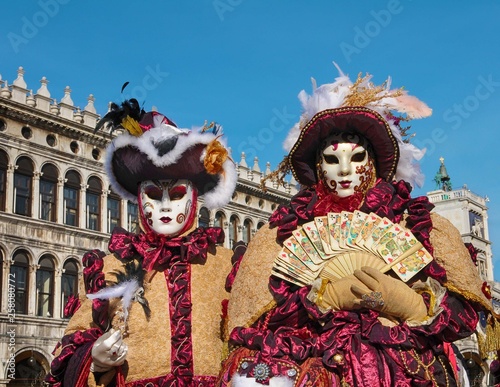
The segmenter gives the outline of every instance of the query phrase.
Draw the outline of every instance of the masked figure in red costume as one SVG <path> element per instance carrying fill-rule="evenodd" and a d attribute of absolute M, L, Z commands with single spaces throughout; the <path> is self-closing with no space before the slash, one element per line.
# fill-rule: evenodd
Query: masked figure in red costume
<path fill-rule="evenodd" d="M 458 231 L 448 221 L 431 211 L 433 207 L 426 197 L 411 198 L 410 193 L 414 184 L 422 185 L 423 180 L 417 161 L 424 153 L 405 140 L 404 120 L 429 116 L 432 110 L 402 89 L 391 90 L 389 82 L 376 87 L 368 75 L 353 82 L 341 72 L 335 83 L 314 87 L 312 95 L 298 94 L 303 106 L 303 115 L 284 141 L 288 154 L 274 177 L 278 178 L 290 171 L 302 187 L 286 206 L 279 207 L 271 217 L 269 224 L 259 230 L 230 277 L 232 284 L 228 313 L 229 353 L 220 376 L 219 386 L 386 386 L 457 386 L 457 371 L 449 342 L 469 336 L 475 331 L 479 310 L 491 312 L 491 304 L 482 290 L 482 282 Z M 389 231 L 376 241 L 374 227 L 368 234 L 367 223 L 355 226 L 355 219 L 367 220 L 369 216 L 387 221 L 396 232 L 383 242 Z M 341 233 L 321 237 L 321 224 L 331 219 Z M 316 248 L 308 250 L 301 238 L 305 234 Z M 328 277 L 325 273 L 333 267 L 333 273 Z M 304 254 L 296 246 L 301 244 Z"/>
<path fill-rule="evenodd" d="M 78 310 L 74 314 L 58 347 L 47 382 L 56 386 L 213 386 L 219 369 L 223 344 L 221 330 L 221 302 L 229 296 L 224 288 L 225 276 L 231 268 L 231 251 L 218 246 L 225 239 L 221 228 L 195 228 L 198 196 L 204 196 L 204 205 L 209 208 L 220 208 L 230 200 L 236 184 L 235 167 L 218 135 L 212 131 L 196 132 L 177 128 L 168 118 L 156 112 L 145 113 L 133 99 L 119 106 L 114 104 L 98 126 L 107 124 L 125 131 L 113 139 L 107 150 L 105 165 L 112 189 L 125 199 L 138 203 L 142 233 L 136 235 L 116 227 L 109 243 L 110 256 L 95 250 L 84 255 L 83 289 Z"/>

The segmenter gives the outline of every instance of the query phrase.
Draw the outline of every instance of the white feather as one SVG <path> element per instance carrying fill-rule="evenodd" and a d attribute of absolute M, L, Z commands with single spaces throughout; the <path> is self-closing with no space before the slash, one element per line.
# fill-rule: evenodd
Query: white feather
<path fill-rule="evenodd" d="M 136 292 L 139 288 L 139 282 L 135 279 L 130 279 L 132 280 L 125 281 L 109 287 L 104 288 L 95 293 L 91 294 L 87 294 L 87 298 L 92 299 L 90 300 L 97 299 L 109 300 L 113 298 L 121 298 L 122 306 L 123 304 L 124 319 L 126 322 L 128 315 L 128 311 L 133 299 Z"/>

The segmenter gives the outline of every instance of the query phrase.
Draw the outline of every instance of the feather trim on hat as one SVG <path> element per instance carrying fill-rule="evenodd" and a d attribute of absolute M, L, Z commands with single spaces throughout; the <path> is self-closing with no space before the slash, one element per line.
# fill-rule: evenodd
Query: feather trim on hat
<path fill-rule="evenodd" d="M 391 78 L 378 87 L 371 82 L 372 75 L 360 76 L 354 83 L 343 73 L 338 66 L 334 63 L 340 73 L 332 84 L 326 84 L 316 87 L 316 83 L 313 79 L 313 92 L 309 95 L 303 90 L 299 93 L 298 97 L 301 102 L 303 111 L 299 122 L 292 127 L 283 144 L 284 149 L 289 153 L 298 139 L 303 128 L 317 113 L 329 109 L 360 106 L 373 110 L 385 117 L 397 142 L 401 152 L 395 176 L 397 180 L 405 180 L 412 185 L 422 186 L 424 178 L 417 161 L 423 157 L 425 150 L 421 150 L 403 138 L 399 121 L 403 118 L 393 116 L 391 110 L 405 116 L 402 120 L 427 117 L 431 115 L 432 111 L 426 104 L 415 97 L 411 96 L 404 89 L 391 89 Z"/>
<path fill-rule="evenodd" d="M 200 133 L 186 129 L 182 129 L 163 123 L 158 127 L 154 127 L 144 133 L 138 137 L 125 133 L 115 138 L 112 143 L 108 146 L 104 165 L 114 191 L 122 197 L 135 203 L 137 202 L 137 196 L 124 189 L 115 176 L 112 169 L 112 161 L 114 153 L 118 149 L 131 146 L 137 149 L 143 154 L 157 167 L 167 167 L 174 164 L 179 161 L 186 151 L 188 153 L 190 148 L 200 144 L 208 145 L 215 141 L 220 141 L 222 146 L 227 149 L 220 139 L 220 136 L 208 132 Z M 231 198 L 236 186 L 237 175 L 234 163 L 229 157 L 222 165 L 219 175 L 219 182 L 215 187 L 204 195 L 206 206 L 210 208 L 220 208 L 227 204 Z M 164 153 L 160 152 L 157 145 L 167 142 L 172 139 L 172 146 Z M 204 160 L 199 160 L 202 164 Z"/>

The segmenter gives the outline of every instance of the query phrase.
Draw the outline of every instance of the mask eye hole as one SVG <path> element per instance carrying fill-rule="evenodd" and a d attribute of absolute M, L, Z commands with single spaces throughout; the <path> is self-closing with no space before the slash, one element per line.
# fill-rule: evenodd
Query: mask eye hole
<path fill-rule="evenodd" d="M 163 191 L 158 187 L 154 185 L 150 185 L 146 187 L 145 186 L 144 193 L 145 195 L 154 200 L 161 200 L 163 196 Z"/>
<path fill-rule="evenodd" d="M 170 200 L 174 201 L 175 200 L 180 200 L 186 195 L 187 191 L 186 187 L 182 186 L 177 186 L 170 190 L 169 193 Z"/>
<path fill-rule="evenodd" d="M 333 155 L 331 155 L 323 154 L 324 161 L 328 164 L 339 164 L 339 160 L 337 156 Z"/>
<path fill-rule="evenodd" d="M 362 151 L 364 152 L 357 153 L 353 155 L 352 154 L 351 161 L 354 162 L 363 162 L 365 159 L 366 155 L 366 151 Z"/>

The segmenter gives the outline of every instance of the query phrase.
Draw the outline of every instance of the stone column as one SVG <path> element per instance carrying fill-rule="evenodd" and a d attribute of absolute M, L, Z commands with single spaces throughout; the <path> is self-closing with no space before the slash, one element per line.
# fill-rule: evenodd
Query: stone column
<path fill-rule="evenodd" d="M 13 213 L 14 211 L 14 188 L 15 190 L 14 183 L 14 173 L 17 168 L 17 165 L 9 164 L 7 168 L 6 187 L 6 212 L 9 213 Z"/>
<path fill-rule="evenodd" d="M 40 177 L 44 174 L 41 172 L 37 172 L 35 171 L 33 175 L 32 188 L 32 205 L 31 209 L 32 213 L 31 217 L 36 219 L 40 219 L 41 217 L 40 208 L 41 208 L 40 185 Z"/>
<path fill-rule="evenodd" d="M 111 231 L 108 226 L 109 222 L 108 206 L 107 199 L 108 195 L 110 194 L 110 190 L 103 190 L 101 197 L 100 210 L 101 208 L 100 219 L 100 231 L 103 232 L 107 233 Z"/>
<path fill-rule="evenodd" d="M 38 291 L 36 285 L 36 277 L 37 269 L 39 269 L 40 265 L 34 264 L 30 264 L 28 272 L 28 315 L 36 315 L 38 298 Z"/>
<path fill-rule="evenodd" d="M 64 306 L 63 302 L 62 293 L 62 275 L 64 272 L 64 268 L 56 268 L 54 272 L 54 284 L 53 295 L 54 299 L 53 308 L 53 317 L 58 319 L 63 317 Z"/>
<path fill-rule="evenodd" d="M 67 179 L 63 178 L 58 178 L 57 186 L 57 190 L 56 217 L 56 222 L 60 224 L 64 224 L 65 220 L 65 216 L 64 193 L 64 185 L 67 181 Z"/>
<path fill-rule="evenodd" d="M 87 226 L 87 219 L 88 213 L 86 205 L 86 191 L 89 185 L 85 184 L 81 184 L 81 186 L 79 194 L 79 205 L 78 203 L 79 209 L 79 218 L 76 226 L 82 228 L 86 228 Z"/>

